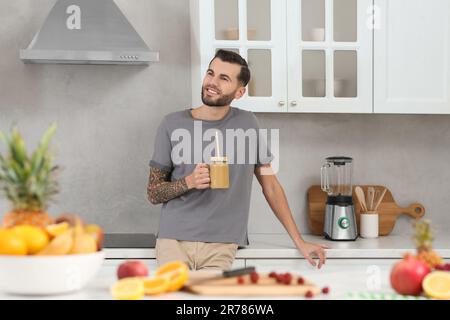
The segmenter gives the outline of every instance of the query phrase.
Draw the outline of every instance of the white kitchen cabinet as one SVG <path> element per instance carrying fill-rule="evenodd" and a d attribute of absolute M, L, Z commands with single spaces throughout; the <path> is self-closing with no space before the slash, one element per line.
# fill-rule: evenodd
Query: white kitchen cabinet
<path fill-rule="evenodd" d="M 193 106 L 201 104 L 201 83 L 210 61 L 217 49 L 222 48 L 230 49 L 240 53 L 248 61 L 252 74 L 252 79 L 248 86 L 246 95 L 233 103 L 234 106 L 255 112 L 343 112 L 366 113 L 372 112 L 372 29 L 366 25 L 371 13 L 372 0 L 191 0 L 191 45 Z"/>
<path fill-rule="evenodd" d="M 132 260 L 139 260 L 143 262 L 149 269 L 150 275 L 155 274 L 153 273 L 157 270 L 158 266 L 156 259 L 147 259 L 132 258 L 128 259 L 105 259 L 104 263 L 103 264 L 105 270 L 111 275 L 116 274 L 118 266 L 124 262 Z M 241 268 L 245 267 L 245 260 L 243 259 L 235 259 L 232 265 L 232 268 Z"/>
<path fill-rule="evenodd" d="M 317 272 L 321 273 L 345 270 L 353 269 L 363 273 L 367 271 L 367 269 L 375 265 L 381 268 L 395 264 L 400 259 L 374 259 L 342 258 L 328 258 L 321 269 L 311 266 L 307 260 L 303 258 L 299 259 L 246 259 L 246 266 L 256 266 L 257 271 L 264 272 L 276 271 L 277 272 L 285 272 L 293 270 L 298 270 L 299 275 L 304 273 L 309 274 Z"/>
<path fill-rule="evenodd" d="M 287 37 L 288 112 L 368 113 L 372 113 L 372 29 L 367 24 L 370 17 L 370 10 L 372 6 L 372 0 L 287 0 Z"/>
<path fill-rule="evenodd" d="M 154 272 L 157 268 L 157 264 L 156 259 L 105 259 L 103 265 L 105 270 L 111 274 L 116 274 L 119 265 L 127 261 L 138 260 L 144 263 L 148 268 L 150 273 Z"/>
<path fill-rule="evenodd" d="M 287 110 L 286 99 L 286 30 L 284 21 L 286 16 L 286 0 L 191 0 L 191 29 L 192 88 L 193 106 L 201 105 L 201 85 L 210 61 L 217 50 L 221 48 L 236 51 L 247 60 L 252 73 L 252 79 L 248 85 L 246 94 L 241 99 L 233 101 L 233 106 L 257 112 L 283 112 Z"/>
<path fill-rule="evenodd" d="M 374 113 L 431 114 L 450 114 L 450 0 L 375 0 L 376 15 L 378 20 L 374 34 Z"/>
<path fill-rule="evenodd" d="M 191 28 L 192 90 L 194 106 L 201 104 L 200 92 L 202 80 L 208 65 L 216 50 L 220 48 L 235 50 L 248 60 L 252 71 L 252 78 L 245 96 L 232 104 L 238 107 L 256 112 L 392 113 L 407 114 L 450 114 L 450 1 L 446 0 L 218 0 L 191 0 Z"/>

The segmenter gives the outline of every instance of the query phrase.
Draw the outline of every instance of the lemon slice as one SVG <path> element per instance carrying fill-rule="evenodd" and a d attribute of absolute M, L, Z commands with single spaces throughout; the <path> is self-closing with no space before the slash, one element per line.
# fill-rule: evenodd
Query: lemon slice
<path fill-rule="evenodd" d="M 186 272 L 182 271 L 184 272 L 175 272 L 171 273 L 169 277 L 170 283 L 168 290 L 169 291 L 177 291 L 181 289 L 187 281 L 188 279 L 188 274 L 187 270 Z"/>
<path fill-rule="evenodd" d="M 142 279 L 136 278 L 126 278 L 121 280 L 120 280 L 113 285 L 110 290 L 112 295 L 115 300 L 141 300 L 144 295 L 144 283 Z"/>
<path fill-rule="evenodd" d="M 182 288 L 188 279 L 189 271 L 187 264 L 181 261 L 173 261 L 165 264 L 156 270 L 156 277 L 161 277 L 166 278 L 170 280 L 170 284 L 168 290 L 169 291 L 176 291 Z"/>
<path fill-rule="evenodd" d="M 160 294 L 165 292 L 169 289 L 171 282 L 168 277 L 157 277 L 153 278 L 149 278 L 143 279 L 144 287 L 144 291 L 146 295 L 153 295 Z"/>
<path fill-rule="evenodd" d="M 428 274 L 424 279 L 422 285 L 425 293 L 430 297 L 437 299 L 441 299 L 445 300 L 450 299 L 450 272 L 442 271 L 436 271 Z"/>

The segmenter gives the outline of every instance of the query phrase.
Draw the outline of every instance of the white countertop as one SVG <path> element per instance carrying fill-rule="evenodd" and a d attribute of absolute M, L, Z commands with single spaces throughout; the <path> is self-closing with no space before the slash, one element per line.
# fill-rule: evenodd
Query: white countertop
<path fill-rule="evenodd" d="M 331 248 L 327 250 L 327 258 L 402 258 L 406 251 L 414 252 L 415 248 L 411 236 L 392 235 L 380 237 L 375 239 L 367 239 L 359 238 L 354 241 L 333 241 L 325 240 L 323 237 L 311 235 L 303 235 L 304 241 L 326 244 Z M 249 237 L 249 246 L 238 250 L 236 258 L 240 259 L 274 259 L 303 258 L 298 252 L 288 234 L 251 234 Z M 155 249 L 144 249 L 128 248 L 126 249 L 105 249 L 107 258 L 114 259 L 151 259 L 155 258 Z M 443 258 L 450 258 L 450 234 L 436 235 L 436 239 L 433 244 L 434 250 L 440 254 Z"/>

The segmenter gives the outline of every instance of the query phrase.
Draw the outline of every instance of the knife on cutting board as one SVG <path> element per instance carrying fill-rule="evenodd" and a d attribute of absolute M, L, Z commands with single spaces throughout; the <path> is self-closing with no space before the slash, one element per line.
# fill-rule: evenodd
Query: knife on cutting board
<path fill-rule="evenodd" d="M 188 286 L 201 284 L 208 281 L 221 279 L 228 278 L 236 277 L 248 274 L 255 272 L 255 267 L 246 267 L 244 268 L 233 269 L 229 270 L 223 271 L 216 273 L 212 273 L 206 272 L 200 276 L 199 276 L 202 272 L 197 273 L 196 276 L 192 277 L 187 284 Z"/>

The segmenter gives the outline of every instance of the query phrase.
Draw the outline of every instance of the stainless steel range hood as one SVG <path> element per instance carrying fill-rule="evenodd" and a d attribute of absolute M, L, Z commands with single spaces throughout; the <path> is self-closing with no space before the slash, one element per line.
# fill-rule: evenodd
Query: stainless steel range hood
<path fill-rule="evenodd" d="M 27 49 L 20 50 L 20 58 L 26 63 L 51 63 L 74 64 L 123 64 L 140 65 L 159 61 L 159 53 L 151 51 L 117 6 L 113 0 L 58 0 L 52 9 L 40 30 L 35 36 Z"/>

